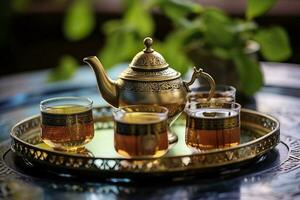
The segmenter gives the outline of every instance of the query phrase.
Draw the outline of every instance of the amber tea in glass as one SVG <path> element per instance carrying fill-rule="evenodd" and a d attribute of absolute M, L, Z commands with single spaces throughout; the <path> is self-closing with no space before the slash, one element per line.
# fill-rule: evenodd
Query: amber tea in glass
<path fill-rule="evenodd" d="M 114 116 L 115 123 L 114 132 L 114 146 L 116 151 L 121 155 L 125 157 L 132 157 L 143 156 L 158 157 L 164 155 L 168 149 L 168 136 L 167 131 L 168 121 L 167 123 L 168 112 L 167 108 L 161 106 L 143 105 L 136 105 L 132 106 L 128 106 L 114 110 Z"/>
<path fill-rule="evenodd" d="M 236 103 L 217 102 L 211 103 L 210 101 L 206 103 L 190 103 L 186 105 L 185 111 L 187 115 L 186 128 L 186 144 L 191 147 L 196 148 L 200 150 L 206 150 L 218 148 L 230 147 L 238 145 L 240 142 L 240 105 Z"/>
<path fill-rule="evenodd" d="M 94 130 L 92 110 L 92 102 L 89 98 L 79 97 L 59 97 L 42 101 L 40 105 L 41 111 L 41 137 L 44 142 L 51 147 L 57 150 L 73 151 L 83 149 L 85 144 L 89 142 L 93 138 L 94 134 Z"/>
<path fill-rule="evenodd" d="M 221 102 L 219 101 L 226 102 L 235 102 L 236 90 L 233 86 L 223 85 L 216 85 L 213 97 L 211 98 L 210 102 Z M 202 87 L 197 87 L 192 89 L 192 91 L 187 97 L 188 102 L 207 102 L 207 98 L 209 95 L 210 87 L 206 86 L 200 86 Z"/>

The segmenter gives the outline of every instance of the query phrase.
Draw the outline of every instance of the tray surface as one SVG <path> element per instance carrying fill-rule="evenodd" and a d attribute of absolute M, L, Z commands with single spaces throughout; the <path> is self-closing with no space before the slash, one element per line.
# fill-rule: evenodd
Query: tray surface
<path fill-rule="evenodd" d="M 96 173 L 105 176 L 113 176 L 142 175 L 157 174 L 161 175 L 173 173 L 180 171 L 188 172 L 203 171 L 219 167 L 231 165 L 239 165 L 245 162 L 261 156 L 273 149 L 280 142 L 279 126 L 279 122 L 270 116 L 253 111 L 243 109 L 241 113 L 242 128 L 241 135 L 241 145 L 235 147 L 199 152 L 193 151 L 185 145 L 184 135 L 185 133 L 185 119 L 183 114 L 174 124 L 172 128 L 179 137 L 178 142 L 170 147 L 168 153 L 162 157 L 158 158 L 124 158 L 120 156 L 115 152 L 113 144 L 113 123 L 111 115 L 111 108 L 107 107 L 98 107 L 94 109 L 95 121 L 95 135 L 92 141 L 86 145 L 87 152 L 78 154 L 55 151 L 42 142 L 39 135 L 39 130 L 40 120 L 39 116 L 34 116 L 19 123 L 13 128 L 11 133 L 12 141 L 11 149 L 31 164 L 44 166 L 51 170 L 77 170 L 90 173 Z"/>

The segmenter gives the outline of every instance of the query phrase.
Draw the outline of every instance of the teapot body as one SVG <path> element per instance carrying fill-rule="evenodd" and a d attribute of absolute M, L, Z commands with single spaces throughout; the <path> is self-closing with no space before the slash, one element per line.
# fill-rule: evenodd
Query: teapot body
<path fill-rule="evenodd" d="M 117 81 L 119 94 L 118 95 L 118 106 L 120 107 L 128 105 L 135 105 L 139 104 L 146 105 L 159 105 L 168 108 L 169 112 L 169 118 L 171 121 L 182 112 L 185 106 L 186 100 L 187 90 L 181 78 L 177 78 L 173 80 L 163 81 L 138 81 L 126 80 L 120 79 Z"/>

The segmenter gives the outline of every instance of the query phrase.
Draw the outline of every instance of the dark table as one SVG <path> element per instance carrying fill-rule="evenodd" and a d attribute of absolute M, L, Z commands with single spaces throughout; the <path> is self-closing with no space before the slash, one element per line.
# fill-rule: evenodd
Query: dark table
<path fill-rule="evenodd" d="M 281 121 L 281 139 L 286 147 L 286 152 L 280 152 L 271 156 L 272 162 L 265 161 L 259 165 L 251 165 L 239 172 L 212 178 L 197 178 L 188 180 L 167 182 L 154 181 L 150 183 L 146 180 L 142 183 L 114 183 L 101 181 L 73 180 L 66 178 L 62 180 L 56 180 L 51 177 L 47 178 L 33 177 L 26 172 L 16 171 L 8 167 L 2 158 L 10 146 L 9 133 L 12 126 L 21 119 L 39 113 L 39 102 L 43 99 L 58 96 L 88 96 L 92 98 L 96 105 L 106 105 L 98 93 L 94 76 L 91 70 L 83 66 L 72 80 L 54 83 L 46 83 L 46 78 L 49 71 L 41 71 L 0 78 L 0 189 L 0 198 L 17 199 L 282 199 L 300 199 L 300 76 L 300 66 L 291 64 L 273 63 L 262 63 L 262 67 L 265 77 L 265 86 L 254 97 L 254 101 L 244 106 L 271 114 Z M 111 76 L 115 79 L 124 65 L 110 71 Z"/>

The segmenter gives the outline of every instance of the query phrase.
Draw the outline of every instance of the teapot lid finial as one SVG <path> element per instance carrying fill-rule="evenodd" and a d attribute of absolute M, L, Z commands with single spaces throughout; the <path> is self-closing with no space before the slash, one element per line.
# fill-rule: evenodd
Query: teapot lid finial
<path fill-rule="evenodd" d="M 153 51 L 152 46 L 153 42 L 152 38 L 148 37 L 146 37 L 143 42 L 144 42 L 145 48 L 143 51 L 146 53 L 152 53 Z"/>
<path fill-rule="evenodd" d="M 155 51 L 152 47 L 153 43 L 153 39 L 150 37 L 146 37 L 143 41 L 145 48 L 140 52 L 136 54 L 129 65 L 129 67 L 135 70 L 149 70 L 147 71 L 156 70 L 162 70 L 168 68 L 169 65 L 168 64 L 165 60 L 162 55 Z"/>
<path fill-rule="evenodd" d="M 169 67 L 169 65 L 161 54 L 156 51 L 152 48 L 153 43 L 153 39 L 147 36 L 143 41 L 145 48 L 134 56 L 129 66 L 120 76 L 121 79 L 139 81 L 151 81 L 149 82 L 157 81 L 161 81 L 172 80 L 178 78 L 181 74 L 175 70 Z"/>

